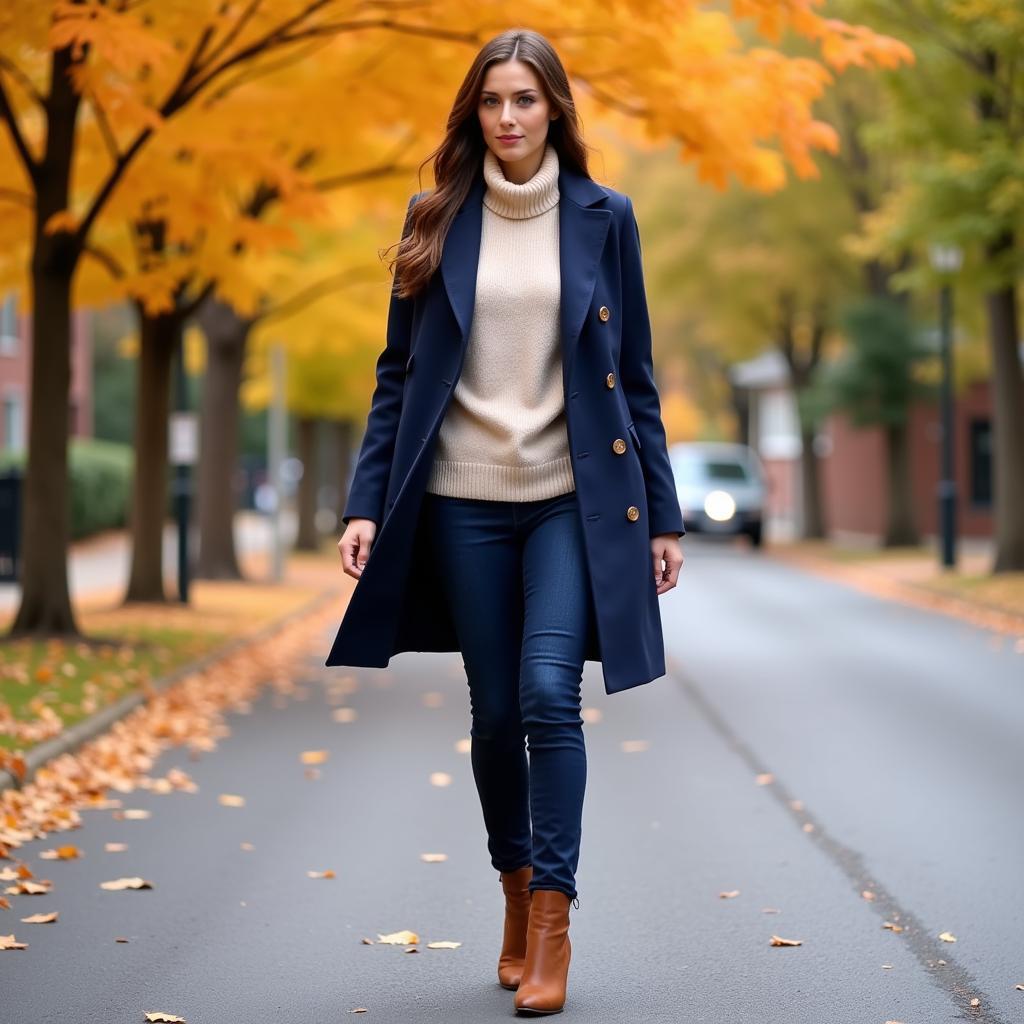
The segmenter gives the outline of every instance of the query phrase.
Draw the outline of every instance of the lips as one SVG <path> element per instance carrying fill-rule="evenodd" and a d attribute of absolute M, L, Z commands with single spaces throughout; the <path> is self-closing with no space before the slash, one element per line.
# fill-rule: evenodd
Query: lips
<path fill-rule="evenodd" d="M 505 135 L 497 137 L 502 141 L 516 141 L 523 137 L 516 135 Z"/>

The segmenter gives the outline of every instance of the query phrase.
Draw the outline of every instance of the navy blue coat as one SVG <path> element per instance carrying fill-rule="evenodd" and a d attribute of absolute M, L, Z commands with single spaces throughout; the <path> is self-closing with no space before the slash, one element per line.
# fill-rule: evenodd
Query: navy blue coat
<path fill-rule="evenodd" d="M 587 552 L 592 601 L 586 660 L 601 662 L 607 694 L 649 682 L 665 674 L 664 642 L 649 539 L 657 534 L 685 534 L 670 462 L 652 366 L 651 331 L 643 279 L 639 234 L 630 198 L 562 165 L 558 177 L 563 390 L 570 455 Z M 366 517 L 379 525 L 363 572 L 356 584 L 325 665 L 386 667 L 392 655 L 405 651 L 453 652 L 460 649 L 420 509 L 438 432 L 462 368 L 473 316 L 485 183 L 481 174 L 453 220 L 444 242 L 441 264 L 423 291 L 412 299 L 391 298 L 386 345 L 376 364 L 376 387 L 343 518 Z M 626 450 L 619 455 L 612 447 L 615 439 L 626 439 Z M 632 505 L 640 512 L 634 520 L 626 514 Z"/>

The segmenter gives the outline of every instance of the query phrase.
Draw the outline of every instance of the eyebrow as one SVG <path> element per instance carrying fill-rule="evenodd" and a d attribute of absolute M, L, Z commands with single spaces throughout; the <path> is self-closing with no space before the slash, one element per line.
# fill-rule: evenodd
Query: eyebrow
<path fill-rule="evenodd" d="M 527 88 L 523 89 L 517 90 L 512 94 L 515 95 L 530 92 L 536 92 L 537 90 L 533 88 Z M 482 94 L 493 95 L 497 95 L 499 94 L 491 90 L 482 90 Z"/>

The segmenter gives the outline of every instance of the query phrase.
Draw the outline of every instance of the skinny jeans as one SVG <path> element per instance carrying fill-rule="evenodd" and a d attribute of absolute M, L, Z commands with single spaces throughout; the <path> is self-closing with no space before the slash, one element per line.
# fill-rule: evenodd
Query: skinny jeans
<path fill-rule="evenodd" d="M 576 491 L 545 499 L 517 502 L 455 497 L 425 492 L 424 508 L 467 674 L 470 709 L 471 760 L 493 868 L 507 873 L 532 863 L 531 889 L 556 889 L 576 900 L 575 875 L 579 859 L 587 763 L 581 712 L 581 685 L 589 616 L 594 614 Z"/>

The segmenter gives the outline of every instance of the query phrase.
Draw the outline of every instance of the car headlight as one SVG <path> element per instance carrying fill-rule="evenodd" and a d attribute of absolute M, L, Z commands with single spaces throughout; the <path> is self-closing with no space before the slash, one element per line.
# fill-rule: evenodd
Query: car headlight
<path fill-rule="evenodd" d="M 734 499 L 726 491 L 716 490 L 711 492 L 705 497 L 704 510 L 710 519 L 720 522 L 725 522 L 731 519 L 735 513 L 736 507 Z"/>

